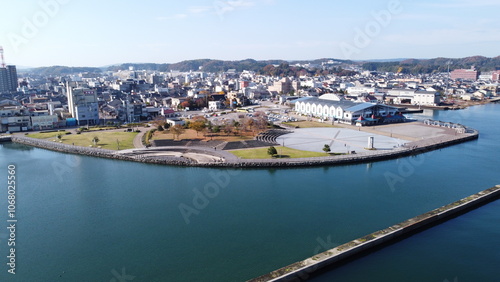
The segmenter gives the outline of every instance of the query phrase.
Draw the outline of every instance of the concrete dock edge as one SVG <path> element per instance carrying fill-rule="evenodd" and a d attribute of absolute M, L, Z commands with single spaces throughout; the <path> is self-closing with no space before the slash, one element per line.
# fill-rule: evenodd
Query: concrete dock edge
<path fill-rule="evenodd" d="M 500 198 L 500 185 L 495 186 L 457 201 L 404 221 L 382 230 L 377 231 L 306 259 L 292 264 L 253 279 L 248 281 L 252 282 L 275 281 L 299 281 L 306 280 L 315 274 L 326 268 L 332 268 L 346 262 L 354 257 L 371 252 L 382 246 L 390 244 L 427 229 L 431 227 L 484 205 Z"/>

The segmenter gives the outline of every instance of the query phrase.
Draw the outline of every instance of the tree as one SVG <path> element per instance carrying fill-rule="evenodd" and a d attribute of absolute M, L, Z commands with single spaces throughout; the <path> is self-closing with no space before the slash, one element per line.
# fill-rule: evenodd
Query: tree
<path fill-rule="evenodd" d="M 211 132 L 214 133 L 219 133 L 221 130 L 221 126 L 217 125 L 216 125 L 212 127 Z"/>
<path fill-rule="evenodd" d="M 160 131 L 164 131 L 164 129 L 162 125 L 158 125 L 158 126 L 157 130 Z"/>
<path fill-rule="evenodd" d="M 201 116 L 195 116 L 192 121 L 189 125 L 189 128 L 195 130 L 197 133 L 197 137 L 199 133 L 199 132 L 203 131 L 207 126 L 207 120 L 205 117 Z"/>
<path fill-rule="evenodd" d="M 152 123 L 158 127 L 161 126 L 165 126 L 166 122 L 165 117 L 160 115 L 158 115 L 158 116 L 154 118 L 154 120 L 150 123 Z"/>
<path fill-rule="evenodd" d="M 323 148 L 323 150 L 325 153 L 329 153 L 331 150 L 330 146 L 327 144 L 325 144 Z"/>
<path fill-rule="evenodd" d="M 268 155 L 271 155 L 273 157 L 278 154 L 277 150 L 274 146 L 270 146 L 272 147 L 269 147 L 267 151 Z"/>
<path fill-rule="evenodd" d="M 238 135 L 241 129 L 241 123 L 237 121 L 233 120 L 233 127 L 232 129 L 234 134 L 237 135 Z"/>
<path fill-rule="evenodd" d="M 185 128 L 182 125 L 178 124 L 170 128 L 170 130 L 174 136 L 174 139 L 179 139 L 180 135 L 181 135 L 185 132 Z"/>
<path fill-rule="evenodd" d="M 96 136 L 94 136 L 92 140 L 92 141 L 94 144 L 94 146 L 97 146 L 97 143 L 100 141 L 98 137 Z"/>
<path fill-rule="evenodd" d="M 61 141 L 62 139 L 63 134 L 61 133 L 60 132 L 57 136 L 58 140 Z"/>

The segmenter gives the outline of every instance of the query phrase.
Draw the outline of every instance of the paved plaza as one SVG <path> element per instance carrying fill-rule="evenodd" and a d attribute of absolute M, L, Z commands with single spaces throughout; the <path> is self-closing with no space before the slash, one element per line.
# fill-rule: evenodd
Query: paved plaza
<path fill-rule="evenodd" d="M 360 153 L 367 151 L 369 137 L 374 137 L 374 148 L 378 150 L 389 150 L 402 145 L 408 141 L 367 132 L 341 128 L 306 128 L 302 129 L 295 129 L 293 133 L 287 134 L 277 138 L 277 142 L 287 147 L 295 149 L 307 151 L 322 152 L 325 144 L 329 145 L 332 153 L 345 153 L 353 151 Z"/>
<path fill-rule="evenodd" d="M 449 137 L 457 134 L 454 129 L 427 125 L 419 122 L 411 122 L 409 123 L 403 123 L 357 128 L 359 127 L 341 125 L 345 128 L 302 128 L 294 129 L 293 133 L 287 134 L 277 138 L 277 142 L 282 145 L 292 148 L 306 151 L 323 152 L 323 148 L 325 144 L 329 145 L 332 153 L 345 153 L 353 151 L 357 153 L 362 153 L 367 151 L 369 137 L 374 137 L 374 148 L 378 150 L 391 150 L 404 144 L 438 137 Z"/>

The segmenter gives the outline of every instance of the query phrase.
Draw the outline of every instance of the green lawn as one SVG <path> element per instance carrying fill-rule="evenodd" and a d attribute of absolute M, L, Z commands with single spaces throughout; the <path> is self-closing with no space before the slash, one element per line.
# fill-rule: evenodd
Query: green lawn
<path fill-rule="evenodd" d="M 280 146 L 278 147 L 274 147 L 278 150 L 278 155 L 284 158 L 300 158 L 317 157 L 321 157 L 330 156 L 329 154 L 323 153 L 314 152 L 297 150 L 295 149 Z M 238 150 L 229 151 L 229 152 L 243 159 L 271 159 L 272 157 L 267 154 L 268 147 L 263 148 L 250 149 Z"/>
<path fill-rule="evenodd" d="M 76 146 L 89 147 L 89 145 L 93 145 L 92 140 L 96 135 L 100 141 L 96 144 L 104 149 L 117 150 L 118 146 L 117 139 L 119 142 L 119 150 L 134 148 L 133 143 L 133 139 L 139 133 L 133 132 L 112 132 L 102 131 L 100 132 L 88 132 L 77 134 L 63 135 L 61 141 L 65 144 L 73 144 Z M 57 135 L 65 132 L 52 132 L 50 133 L 42 133 L 28 134 L 27 137 L 50 140 L 54 140 L 58 141 Z"/>
<path fill-rule="evenodd" d="M 284 122 L 284 124 L 295 127 L 302 128 L 309 128 L 326 127 L 337 128 L 340 126 L 332 125 L 331 121 L 324 122 L 308 121 L 298 121 L 296 122 Z"/>

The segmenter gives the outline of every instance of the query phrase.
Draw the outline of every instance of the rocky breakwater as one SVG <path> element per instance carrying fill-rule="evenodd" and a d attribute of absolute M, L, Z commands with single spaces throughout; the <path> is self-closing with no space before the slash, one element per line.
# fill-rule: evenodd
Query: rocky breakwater
<path fill-rule="evenodd" d="M 21 136 L 12 136 L 11 139 L 12 142 L 31 146 L 45 149 L 67 153 L 97 157 L 140 162 L 147 163 L 163 164 L 184 166 L 188 165 L 192 165 L 192 161 L 187 159 L 177 158 L 160 158 L 137 156 L 131 156 L 120 154 L 116 151 L 98 148 L 75 146 L 52 141 L 38 139 Z"/>
<path fill-rule="evenodd" d="M 477 130 L 466 128 L 465 132 L 454 135 L 449 135 L 423 139 L 405 144 L 405 146 L 394 148 L 390 150 L 375 150 L 359 154 L 355 154 L 310 158 L 254 159 L 240 159 L 226 151 L 207 148 L 196 148 L 187 146 L 161 147 L 152 148 L 146 151 L 139 151 L 131 153 L 95 148 L 74 146 L 46 140 L 35 139 L 23 136 L 11 136 L 13 142 L 14 142 L 61 152 L 91 156 L 148 163 L 182 166 L 219 167 L 253 168 L 286 167 L 325 166 L 370 162 L 397 158 L 407 156 L 420 154 L 448 146 L 476 139 L 480 136 Z M 173 150 L 182 153 L 186 152 L 197 153 L 209 156 L 214 156 L 213 161 L 200 161 L 192 158 L 175 156 L 162 156 L 150 154 L 156 150 Z"/>

